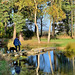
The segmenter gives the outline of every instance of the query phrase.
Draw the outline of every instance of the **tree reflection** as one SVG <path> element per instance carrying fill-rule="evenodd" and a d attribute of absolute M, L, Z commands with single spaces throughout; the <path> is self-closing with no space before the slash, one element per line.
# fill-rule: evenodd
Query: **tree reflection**
<path fill-rule="evenodd" d="M 48 52 L 50 63 L 52 74 L 53 75 L 54 75 L 52 64 L 51 59 L 50 51 L 48 51 Z"/>
<path fill-rule="evenodd" d="M 56 54 L 54 50 L 54 64 L 55 68 L 54 66 L 56 72 L 57 69 L 56 62 Z"/>
<path fill-rule="evenodd" d="M 37 59 L 37 66 L 36 71 L 36 75 L 39 75 L 38 70 L 39 70 L 40 60 L 40 55 L 36 55 Z"/>

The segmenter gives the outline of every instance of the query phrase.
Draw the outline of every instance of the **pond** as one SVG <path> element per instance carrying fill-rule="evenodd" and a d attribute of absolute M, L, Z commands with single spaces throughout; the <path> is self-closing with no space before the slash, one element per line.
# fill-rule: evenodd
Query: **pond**
<path fill-rule="evenodd" d="M 10 67 L 12 75 L 53 75 L 51 74 L 56 75 L 74 75 L 75 73 L 75 67 L 74 63 L 75 65 L 74 53 L 67 52 L 57 51 L 48 51 L 43 54 L 33 55 L 32 55 L 25 58 L 24 59 L 14 60 L 9 64 L 11 68 Z M 0 49 L 3 50 L 4 50 L 4 48 Z"/>

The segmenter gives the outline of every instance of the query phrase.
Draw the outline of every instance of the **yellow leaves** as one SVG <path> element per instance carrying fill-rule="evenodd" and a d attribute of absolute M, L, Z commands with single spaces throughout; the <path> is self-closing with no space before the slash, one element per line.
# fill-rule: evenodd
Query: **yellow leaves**
<path fill-rule="evenodd" d="M 52 16 L 55 21 L 58 21 L 66 18 L 66 15 L 63 10 L 59 7 L 57 6 L 59 5 L 55 4 L 47 8 L 46 13 L 47 13 L 51 16 Z"/>
<path fill-rule="evenodd" d="M 60 8 L 59 9 L 59 20 L 65 19 L 66 17 L 66 15 L 64 11 Z"/>
<path fill-rule="evenodd" d="M 33 3 L 32 0 L 18 0 L 20 1 L 14 4 L 17 6 L 19 6 L 19 10 L 20 10 L 26 6 L 31 7 L 35 6 L 34 5 L 34 1 Z"/>

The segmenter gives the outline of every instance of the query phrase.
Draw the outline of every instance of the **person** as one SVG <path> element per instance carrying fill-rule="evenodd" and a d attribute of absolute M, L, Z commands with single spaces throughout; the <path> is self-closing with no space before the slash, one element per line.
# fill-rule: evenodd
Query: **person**
<path fill-rule="evenodd" d="M 14 44 L 16 48 L 16 53 L 17 51 L 17 47 L 19 47 L 19 51 L 20 51 L 20 47 L 21 43 L 18 38 L 18 37 L 14 39 L 14 43 L 12 44 Z"/>

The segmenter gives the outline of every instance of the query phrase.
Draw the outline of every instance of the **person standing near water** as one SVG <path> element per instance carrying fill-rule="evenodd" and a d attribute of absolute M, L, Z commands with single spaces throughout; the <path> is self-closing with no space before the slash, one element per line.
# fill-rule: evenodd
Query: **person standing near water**
<path fill-rule="evenodd" d="M 19 47 L 19 51 L 20 51 L 20 47 L 21 43 L 18 38 L 18 37 L 14 39 L 14 43 L 12 44 L 14 44 L 16 48 L 16 53 L 17 51 L 17 47 Z"/>

